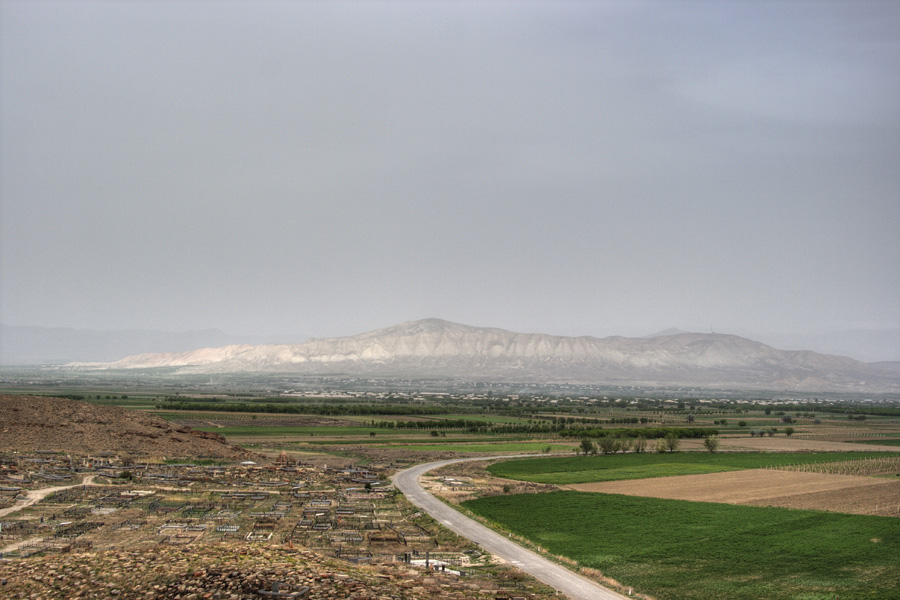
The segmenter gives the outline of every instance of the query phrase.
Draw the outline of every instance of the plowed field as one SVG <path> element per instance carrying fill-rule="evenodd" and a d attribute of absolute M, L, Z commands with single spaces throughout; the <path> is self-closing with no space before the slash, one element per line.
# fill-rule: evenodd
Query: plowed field
<path fill-rule="evenodd" d="M 574 490 L 693 501 L 809 509 L 867 515 L 900 516 L 900 481 L 867 477 L 806 473 L 761 469 L 646 479 L 575 484 L 564 487 Z"/>

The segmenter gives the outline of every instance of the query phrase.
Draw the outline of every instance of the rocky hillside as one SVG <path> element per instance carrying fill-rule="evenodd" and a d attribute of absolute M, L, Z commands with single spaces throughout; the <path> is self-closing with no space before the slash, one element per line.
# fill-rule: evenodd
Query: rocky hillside
<path fill-rule="evenodd" d="M 355 336 L 313 340 L 294 345 L 230 346 L 173 354 L 142 354 L 95 367 L 118 369 L 168 367 L 186 373 L 259 371 L 311 373 L 336 373 L 392 377 L 442 377 L 487 380 L 525 381 L 560 381 L 633 385 L 686 385 L 801 390 L 900 391 L 900 378 L 890 365 L 871 365 L 848 358 L 803 351 L 783 351 L 734 335 L 682 333 L 644 338 L 608 337 L 573 337 L 517 333 L 495 328 L 479 328 L 433 319 L 405 323 Z"/>
<path fill-rule="evenodd" d="M 0 451 L 57 451 L 75 455 L 86 455 L 108 452 L 131 456 L 243 458 L 250 455 L 242 447 L 228 444 L 221 435 L 197 431 L 186 427 L 176 427 L 164 419 L 136 411 L 131 411 L 117 407 L 101 406 L 67 399 L 12 395 L 0 395 Z"/>
<path fill-rule="evenodd" d="M 257 600 L 263 598 L 304 598 L 308 600 L 488 600 L 510 597 L 510 589 L 521 581 L 484 580 L 409 568 L 401 563 L 369 566 L 356 566 L 300 548 L 257 546 L 193 545 L 188 549 L 157 545 L 150 551 L 72 553 L 14 561 L 0 560 L 0 597 L 61 599 L 84 598 L 117 598 L 123 600 L 156 600 L 216 598 L 235 600 Z M 541 586 L 537 590 L 515 588 L 515 597 L 537 600 L 555 598 L 552 592 Z M 280 587 L 274 592 L 276 581 Z"/>

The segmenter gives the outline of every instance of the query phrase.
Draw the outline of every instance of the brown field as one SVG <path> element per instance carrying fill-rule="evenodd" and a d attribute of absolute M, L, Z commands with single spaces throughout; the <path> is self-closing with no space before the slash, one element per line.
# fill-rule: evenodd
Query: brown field
<path fill-rule="evenodd" d="M 900 517 L 900 481 L 894 479 L 795 472 L 761 469 L 718 473 L 632 480 L 576 484 L 564 487 L 575 490 L 683 500 L 820 510 L 858 514 Z"/>
<path fill-rule="evenodd" d="M 855 451 L 874 452 L 879 451 L 900 452 L 900 447 L 851 443 L 853 442 L 833 441 L 787 437 L 782 434 L 772 437 L 762 437 L 752 438 L 748 436 L 734 437 L 720 436 L 720 450 L 790 452 L 813 451 Z M 703 450 L 703 440 L 682 440 L 679 449 L 688 450 Z"/>

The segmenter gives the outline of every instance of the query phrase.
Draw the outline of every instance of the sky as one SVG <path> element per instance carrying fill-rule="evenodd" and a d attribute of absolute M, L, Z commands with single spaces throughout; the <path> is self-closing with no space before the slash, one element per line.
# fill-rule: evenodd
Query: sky
<path fill-rule="evenodd" d="M 365 2 L 0 1 L 0 321 L 7 325 L 180 331 L 213 328 L 236 334 L 349 335 L 427 317 L 518 331 L 570 335 L 641 335 L 671 327 L 694 331 L 787 333 L 900 328 L 900 3 L 891 1 Z"/>

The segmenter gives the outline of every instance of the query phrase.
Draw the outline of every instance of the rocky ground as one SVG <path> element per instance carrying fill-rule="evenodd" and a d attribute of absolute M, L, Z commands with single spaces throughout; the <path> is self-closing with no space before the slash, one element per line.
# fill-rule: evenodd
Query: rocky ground
<path fill-rule="evenodd" d="M 233 600 L 270 597 L 287 597 L 296 592 L 311 600 L 434 600 L 492 599 L 498 597 L 549 598 L 553 593 L 515 592 L 516 581 L 486 582 L 410 568 L 403 563 L 359 567 L 302 549 L 237 546 L 193 546 L 189 548 L 169 548 L 161 546 L 152 552 L 101 552 L 75 553 L 12 561 L 0 560 L 0 597 L 12 599 L 179 599 L 183 600 L 222 599 Z"/>
<path fill-rule="evenodd" d="M 130 411 L 119 407 L 101 406 L 67 399 L 14 395 L 0 395 L 0 452 L 56 451 L 76 455 L 109 452 L 121 455 L 165 457 L 209 457 L 235 459 L 249 458 L 250 454 L 241 447 L 227 443 L 224 437 L 213 433 L 200 432 L 185 426 L 175 426 L 163 419 L 137 411 Z"/>

